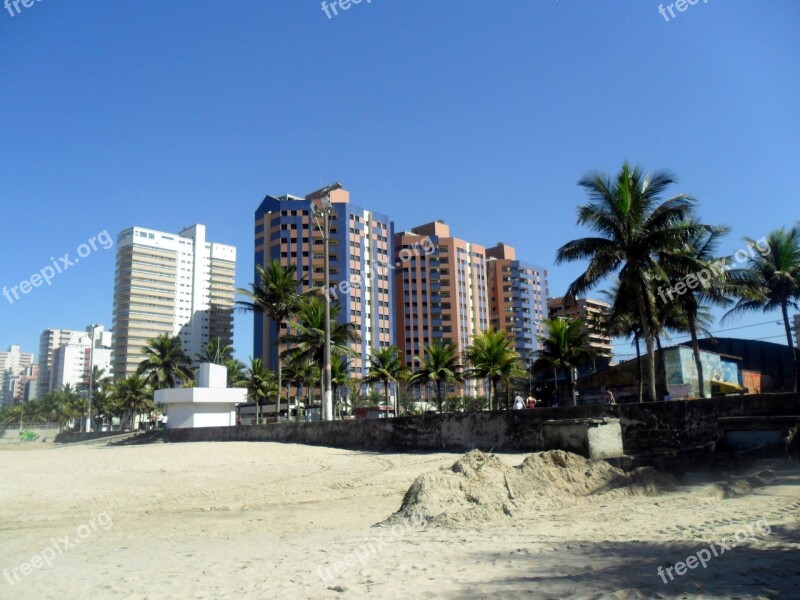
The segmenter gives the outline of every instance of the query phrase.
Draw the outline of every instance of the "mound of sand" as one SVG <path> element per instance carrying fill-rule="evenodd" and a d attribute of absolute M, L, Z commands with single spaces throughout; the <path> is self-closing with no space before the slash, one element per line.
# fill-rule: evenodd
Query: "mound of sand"
<path fill-rule="evenodd" d="M 604 461 L 594 461 L 559 450 L 538 453 L 528 456 L 521 465 L 514 467 L 507 466 L 496 457 L 474 449 L 456 461 L 449 470 L 423 474 L 417 478 L 406 493 L 400 510 L 383 524 L 402 522 L 428 523 L 439 527 L 454 528 L 472 524 L 484 524 L 517 516 L 530 519 L 544 510 L 556 509 L 589 501 L 604 501 L 612 497 L 631 495 L 656 495 L 676 488 L 675 480 L 648 467 L 626 473 Z"/>

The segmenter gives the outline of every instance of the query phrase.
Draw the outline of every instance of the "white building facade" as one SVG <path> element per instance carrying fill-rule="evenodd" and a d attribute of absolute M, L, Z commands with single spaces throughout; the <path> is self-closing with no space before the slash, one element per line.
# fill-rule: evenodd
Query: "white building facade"
<path fill-rule="evenodd" d="M 41 398 L 51 391 L 60 390 L 67 384 L 74 390 L 84 383 L 93 367 L 102 370 L 105 376 L 110 376 L 112 371 L 112 360 L 113 334 L 101 325 L 90 325 L 83 331 L 56 329 L 44 330 L 40 340 L 40 363 L 36 395 Z"/>
<path fill-rule="evenodd" d="M 113 374 L 116 379 L 133 374 L 145 356 L 144 350 L 150 340 L 162 334 L 180 337 L 184 352 L 191 358 L 203 351 L 211 339 L 218 338 L 225 344 L 231 344 L 233 339 L 233 314 L 235 287 L 236 247 L 207 241 L 205 226 L 198 224 L 186 228 L 177 235 L 139 227 L 125 229 L 118 235 L 114 300 L 114 331 Z"/>

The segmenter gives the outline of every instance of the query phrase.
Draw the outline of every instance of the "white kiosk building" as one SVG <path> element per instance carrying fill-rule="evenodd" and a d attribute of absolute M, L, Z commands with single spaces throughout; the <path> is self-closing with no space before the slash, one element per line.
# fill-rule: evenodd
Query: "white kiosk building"
<path fill-rule="evenodd" d="M 164 405 L 167 418 L 166 429 L 236 426 L 236 406 L 241 403 L 245 403 L 247 391 L 242 388 L 227 388 L 227 369 L 223 366 L 203 362 L 199 367 L 197 387 L 156 390 L 155 401 Z"/>

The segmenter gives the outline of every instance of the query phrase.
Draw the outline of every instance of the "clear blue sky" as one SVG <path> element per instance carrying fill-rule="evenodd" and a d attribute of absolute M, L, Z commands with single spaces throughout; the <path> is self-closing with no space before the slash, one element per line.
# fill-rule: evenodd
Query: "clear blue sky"
<path fill-rule="evenodd" d="M 734 228 L 724 250 L 735 251 L 743 235 L 758 237 L 800 218 L 797 181 L 800 165 L 800 4 L 795 0 L 712 0 L 692 6 L 666 23 L 655 0 L 549 0 L 489 2 L 485 0 L 372 0 L 328 20 L 317 0 L 198 2 L 186 0 L 156 1 L 42 0 L 13 17 L 0 6 L 0 88 L 3 100 L 0 115 L 1 287 L 14 285 L 105 229 L 113 236 L 132 224 L 173 231 L 194 222 L 207 223 L 210 239 L 239 247 L 238 285 L 252 281 L 253 212 L 265 194 L 303 194 L 332 181 L 343 181 L 354 202 L 393 215 L 398 229 L 444 218 L 457 236 L 488 245 L 501 240 L 517 247 L 520 258 L 550 267 L 550 292 L 558 296 L 579 272 L 581 264 L 552 268 L 556 248 L 583 233 L 574 226 L 576 206 L 585 199 L 575 181 L 588 170 L 616 171 L 624 160 L 677 172 L 681 183 L 673 191 L 696 195 L 704 220 Z M 0 348 L 15 343 L 37 352 L 39 333 L 46 327 L 82 328 L 91 322 L 111 323 L 115 252 L 99 250 L 12 305 L 0 296 Z M 251 319 L 236 315 L 237 354 L 244 359 L 252 352 Z M 775 323 L 734 332 L 754 338 L 782 334 Z M 729 327 L 779 319 L 778 314 L 737 321 Z"/>

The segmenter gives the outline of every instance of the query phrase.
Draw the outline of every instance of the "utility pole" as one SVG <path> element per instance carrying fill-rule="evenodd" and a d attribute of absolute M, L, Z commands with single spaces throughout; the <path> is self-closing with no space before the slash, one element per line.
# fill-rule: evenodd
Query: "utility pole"
<path fill-rule="evenodd" d="M 331 192 L 342 188 L 341 184 L 335 183 L 320 191 L 320 207 L 314 212 L 317 220 L 317 225 L 321 230 L 323 238 L 324 284 L 323 294 L 324 298 L 324 331 L 323 386 L 324 391 L 323 398 L 323 419 L 327 421 L 333 421 L 333 405 L 331 365 L 331 334 L 330 311 L 331 302 L 330 291 L 330 257 L 329 253 L 330 231 L 330 216 L 332 211 Z"/>
<path fill-rule="evenodd" d="M 88 392 L 88 406 L 87 415 L 86 432 L 91 433 L 92 398 L 93 388 L 93 351 L 95 342 L 94 337 L 95 328 L 98 326 L 93 324 L 90 328 L 90 342 L 89 365 Z"/>

